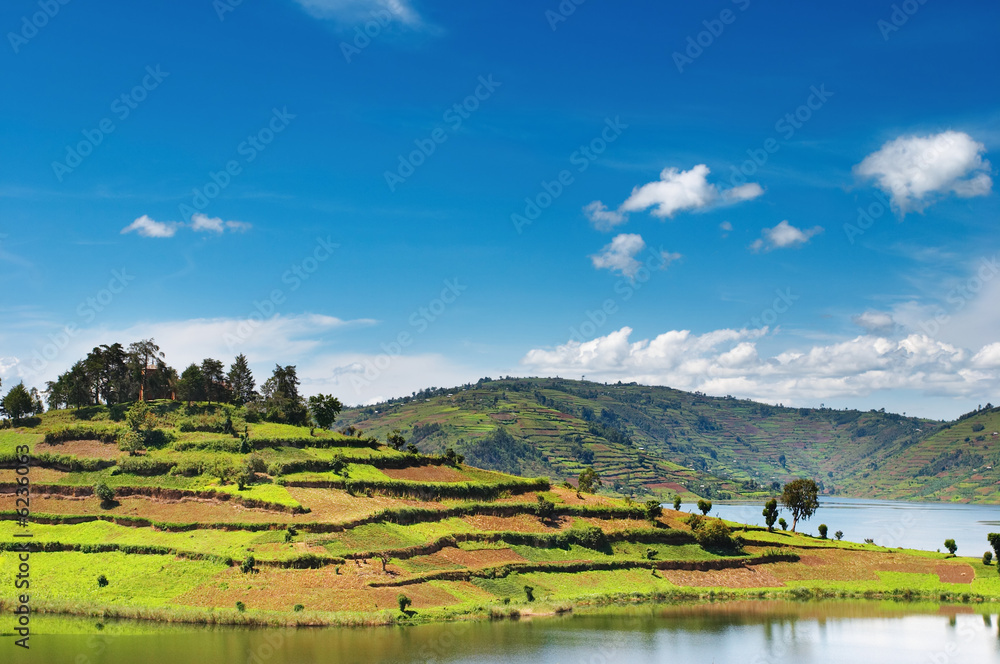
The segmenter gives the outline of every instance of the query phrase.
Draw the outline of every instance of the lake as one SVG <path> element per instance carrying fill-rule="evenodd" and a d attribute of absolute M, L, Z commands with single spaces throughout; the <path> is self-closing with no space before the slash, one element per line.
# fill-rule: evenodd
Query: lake
<path fill-rule="evenodd" d="M 811 519 L 798 524 L 797 532 L 818 534 L 817 526 L 823 522 L 829 526 L 829 538 L 838 530 L 843 530 L 845 540 L 862 542 L 869 537 L 881 546 L 944 551 L 943 543 L 945 539 L 955 539 L 958 546 L 958 555 L 977 556 L 990 549 L 986 535 L 991 532 L 1000 532 L 1000 506 L 911 502 L 822 497 L 818 511 Z M 738 522 L 765 526 L 762 514 L 764 500 L 752 503 L 740 503 L 714 504 L 711 515 Z M 791 526 L 792 517 L 782 509 L 781 514 Z M 684 504 L 681 510 L 690 511 L 695 509 L 694 504 Z"/>
<path fill-rule="evenodd" d="M 883 664 L 923 662 L 983 663 L 1000 661 L 999 615 L 963 613 L 964 606 L 941 615 L 934 606 L 832 601 L 828 602 L 740 602 L 690 606 L 632 608 L 625 614 L 581 615 L 516 621 L 438 624 L 400 628 L 337 628 L 254 630 L 108 623 L 98 635 L 34 635 L 30 654 L 16 653 L 12 661 L 88 664 L 175 664 L 179 662 L 281 664 L 316 662 L 364 664 L 433 662 L 463 664 L 592 664 L 674 662 L 753 664 L 763 663 L 818 664 L 861 660 Z M 94 629 L 94 620 L 47 619 L 82 631 Z M 148 633 L 124 635 L 115 633 L 137 629 Z M 13 648 L 8 641 L 4 661 Z"/>

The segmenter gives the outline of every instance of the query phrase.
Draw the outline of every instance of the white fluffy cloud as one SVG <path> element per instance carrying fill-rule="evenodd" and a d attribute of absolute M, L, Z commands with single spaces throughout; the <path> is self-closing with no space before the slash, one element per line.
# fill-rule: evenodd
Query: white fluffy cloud
<path fill-rule="evenodd" d="M 593 201 L 583 208 L 584 212 L 597 230 L 606 231 L 610 230 L 617 226 L 626 222 L 628 218 L 627 215 L 617 210 L 609 210 L 606 205 L 599 201 Z"/>
<path fill-rule="evenodd" d="M 770 251 L 776 249 L 797 247 L 806 243 L 814 236 L 823 232 L 823 228 L 819 226 L 803 230 L 791 225 L 786 219 L 774 227 L 762 229 L 762 237 L 753 242 L 749 247 L 755 251 Z"/>
<path fill-rule="evenodd" d="M 597 254 L 590 257 L 595 268 L 600 269 L 608 269 L 633 279 L 644 264 L 636 258 L 638 254 L 646 249 L 646 243 L 639 234 L 619 234 Z M 655 258 L 654 262 L 660 269 L 664 269 L 670 263 L 682 256 L 677 253 L 673 253 L 661 250 L 650 258 Z"/>
<path fill-rule="evenodd" d="M 168 238 L 174 236 L 178 228 L 178 224 L 174 222 L 159 222 L 152 219 L 147 215 L 142 215 L 120 231 L 121 234 L 125 234 L 135 232 L 144 237 L 159 238 Z"/>
<path fill-rule="evenodd" d="M 763 188 L 757 183 L 749 183 L 728 189 L 721 189 L 715 184 L 708 182 L 709 168 L 702 163 L 687 171 L 681 171 L 676 168 L 666 168 L 660 174 L 660 179 L 634 188 L 630 196 L 615 211 L 609 210 L 601 201 L 594 201 L 583 209 L 596 228 L 605 230 L 625 222 L 629 213 L 653 208 L 652 215 L 663 218 L 673 217 L 677 212 L 703 210 L 709 208 L 753 199 L 763 194 Z"/>
<path fill-rule="evenodd" d="M 982 157 L 986 147 L 964 132 L 946 131 L 935 135 L 921 136 L 902 136 L 886 143 L 855 167 L 855 172 L 861 177 L 875 180 L 877 186 L 890 196 L 893 204 L 900 212 L 921 211 L 937 197 L 951 193 L 963 197 L 983 196 L 991 191 L 990 163 Z"/>
<path fill-rule="evenodd" d="M 121 234 L 136 232 L 143 237 L 156 238 L 169 238 L 174 236 L 180 228 L 189 228 L 196 232 L 209 232 L 221 234 L 227 230 L 233 232 L 243 232 L 253 227 L 249 223 L 237 221 L 224 221 L 220 218 L 211 218 L 199 212 L 192 215 L 190 224 L 170 221 L 166 222 L 155 221 L 147 215 L 143 215 L 121 230 Z"/>
<path fill-rule="evenodd" d="M 897 340 L 875 335 L 863 335 L 847 341 L 788 351 L 765 358 L 758 354 L 757 342 L 769 332 L 765 329 L 716 330 L 699 336 L 685 330 L 671 330 L 652 339 L 631 341 L 632 328 L 627 327 L 587 342 L 570 341 L 553 349 L 533 349 L 520 361 L 527 371 L 543 375 L 587 375 L 589 380 L 634 381 L 644 384 L 668 385 L 679 389 L 794 404 L 864 396 L 880 390 L 913 390 L 936 396 L 975 396 L 1000 388 L 1000 343 L 985 347 L 976 354 L 916 333 Z"/>
<path fill-rule="evenodd" d="M 373 19 L 373 13 L 388 12 L 394 19 L 406 24 L 416 24 L 420 22 L 420 16 L 413 7 L 411 0 L 295 0 L 306 12 L 315 17 L 326 19 L 333 19 L 343 22 L 369 21 Z"/>

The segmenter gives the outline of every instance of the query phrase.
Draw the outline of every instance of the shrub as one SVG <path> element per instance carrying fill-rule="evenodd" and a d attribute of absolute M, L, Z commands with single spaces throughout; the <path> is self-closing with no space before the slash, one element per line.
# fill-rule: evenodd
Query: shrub
<path fill-rule="evenodd" d="M 580 529 L 573 529 L 571 533 L 580 545 L 593 550 L 600 550 L 608 547 L 608 540 L 606 535 L 603 530 L 595 526 L 589 525 Z"/>
<path fill-rule="evenodd" d="M 946 539 L 944 542 L 944 546 L 949 552 L 953 556 L 956 552 L 958 547 L 954 539 Z"/>
<path fill-rule="evenodd" d="M 708 500 L 703 499 L 699 499 L 697 503 L 697 508 L 701 511 L 703 515 L 707 515 L 711 511 L 712 507 L 712 502 Z"/>
<path fill-rule="evenodd" d="M 697 514 L 692 514 L 684 519 L 684 523 L 685 523 L 690 527 L 692 531 L 697 531 L 703 526 L 705 521 L 705 517 L 701 515 Z"/>
<path fill-rule="evenodd" d="M 542 521 L 550 519 L 553 515 L 555 510 L 555 502 L 546 499 L 542 496 L 538 494 L 537 499 L 536 514 Z"/>
<path fill-rule="evenodd" d="M 254 556 L 250 555 L 241 563 L 240 567 L 241 571 L 245 574 L 255 571 L 256 563 Z"/>
<path fill-rule="evenodd" d="M 304 605 L 300 604 L 295 604 L 293 608 L 293 611 L 298 612 L 300 612 L 304 610 Z"/>
<path fill-rule="evenodd" d="M 98 586 L 102 588 L 108 586 L 109 582 L 107 578 L 104 574 L 100 574 L 97 578 L 97 582 Z"/>
<path fill-rule="evenodd" d="M 697 529 L 695 535 L 698 542 L 704 549 L 731 551 L 738 551 L 742 549 L 740 542 L 734 538 L 728 526 L 720 520 L 712 520 Z"/>
<path fill-rule="evenodd" d="M 673 509 L 678 512 L 681 508 L 682 503 L 681 498 L 678 494 L 674 497 L 673 504 Z"/>
<path fill-rule="evenodd" d="M 397 595 L 397 603 L 401 612 L 406 613 L 407 608 L 412 604 L 412 600 L 404 594 Z"/>
<path fill-rule="evenodd" d="M 995 556 L 998 560 L 998 569 L 1000 569 L 1000 533 L 989 533 L 987 536 L 988 541 L 993 549 Z"/>
<path fill-rule="evenodd" d="M 647 548 L 645 555 L 647 560 L 655 560 L 657 553 L 656 549 L 651 548 Z"/>
<path fill-rule="evenodd" d="M 842 540 L 842 539 L 844 535 L 843 531 L 839 530 L 835 532 L 835 537 L 838 541 Z"/>
<path fill-rule="evenodd" d="M 779 518 L 778 522 L 783 531 L 786 531 L 788 526 L 787 521 L 783 518 Z"/>
<path fill-rule="evenodd" d="M 982 561 L 983 565 L 990 565 L 992 561 L 993 555 L 992 551 L 987 551 L 983 553 Z"/>
<path fill-rule="evenodd" d="M 526 584 L 523 588 L 528 602 L 534 602 L 534 588 Z"/>
<path fill-rule="evenodd" d="M 653 500 L 645 502 L 645 515 L 647 520 L 654 522 L 662 515 L 663 511 L 662 505 L 657 500 Z"/>
<path fill-rule="evenodd" d="M 95 485 L 93 489 L 94 495 L 98 497 L 105 506 L 113 502 L 115 497 L 115 492 L 113 488 L 109 486 L 102 480 L 100 480 Z"/>
<path fill-rule="evenodd" d="M 826 524 L 820 524 L 818 528 L 819 534 L 820 539 L 827 539 L 828 527 Z"/>
<path fill-rule="evenodd" d="M 157 461 L 145 456 L 137 457 L 131 456 L 119 460 L 117 464 L 120 472 L 125 473 L 142 476 L 153 476 L 167 474 L 176 466 L 176 462 L 170 461 Z"/>
<path fill-rule="evenodd" d="M 242 613 L 246 611 L 246 607 L 245 603 L 241 601 L 237 601 L 235 604 L 235 608 L 236 608 L 238 612 Z"/>
<path fill-rule="evenodd" d="M 982 423 L 974 423 L 971 427 L 972 431 L 975 432 L 983 431 L 985 427 Z"/>

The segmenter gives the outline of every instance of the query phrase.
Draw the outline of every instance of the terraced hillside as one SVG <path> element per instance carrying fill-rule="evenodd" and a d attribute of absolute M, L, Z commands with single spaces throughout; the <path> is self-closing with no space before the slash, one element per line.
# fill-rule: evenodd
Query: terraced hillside
<path fill-rule="evenodd" d="M 943 423 L 878 411 L 787 408 L 727 397 L 717 398 L 660 387 L 542 378 L 512 379 L 482 381 L 448 390 L 431 389 L 409 398 L 344 412 L 343 421 L 380 436 L 398 428 L 423 451 L 439 451 L 452 444 L 478 465 L 520 474 L 544 472 L 557 479 L 572 478 L 591 462 L 617 489 L 636 494 L 647 492 L 676 492 L 714 497 L 761 496 L 773 491 L 772 485 L 800 476 L 816 478 L 826 492 L 860 496 L 871 495 L 876 481 L 881 482 L 880 495 L 888 495 L 890 480 L 876 471 L 894 466 L 896 457 L 942 427 Z M 892 489 L 896 497 L 917 497 L 916 493 Z M 979 499 L 981 494 L 969 494 L 962 499 Z"/>
<path fill-rule="evenodd" d="M 907 447 L 867 476 L 856 477 L 846 489 L 851 492 L 882 498 L 916 498 L 924 500 L 1000 503 L 1000 409 L 988 405 L 939 428 L 913 445 Z"/>
<path fill-rule="evenodd" d="M 1000 596 L 1000 578 L 978 560 L 902 552 L 749 528 L 736 539 L 714 518 L 697 523 L 686 514 L 601 494 L 581 494 L 543 479 L 526 479 L 470 467 L 455 456 L 400 452 L 373 438 L 278 425 L 242 422 L 239 408 L 156 402 L 146 450 L 133 455 L 121 452 L 123 407 L 54 411 L 0 433 L 0 585 L 0 611 L 15 606 L 13 552 L 27 549 L 32 610 L 171 620 L 265 624 L 381 624 L 405 621 L 555 612 L 586 604 L 645 599 L 763 596 L 791 592 L 813 596 L 876 593 L 954 597 L 968 592 L 992 599 Z"/>

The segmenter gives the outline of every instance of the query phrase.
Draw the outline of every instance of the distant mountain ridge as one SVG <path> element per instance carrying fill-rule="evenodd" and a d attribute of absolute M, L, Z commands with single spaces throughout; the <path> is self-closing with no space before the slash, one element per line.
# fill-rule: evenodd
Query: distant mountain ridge
<path fill-rule="evenodd" d="M 987 405 L 948 423 L 878 411 L 792 408 L 727 397 L 712 397 L 665 387 L 602 383 L 554 378 L 507 378 L 445 389 L 431 388 L 410 397 L 344 411 L 340 421 L 380 436 L 397 428 L 424 452 L 437 452 L 453 445 L 475 465 L 522 475 L 546 474 L 558 480 L 575 478 L 584 467 L 593 464 L 608 484 L 628 493 L 682 493 L 717 498 L 757 497 L 774 493 L 774 486 L 800 476 L 816 478 L 825 492 L 857 497 L 1000 502 L 1000 485 L 993 471 L 1000 463 L 1000 409 Z"/>

